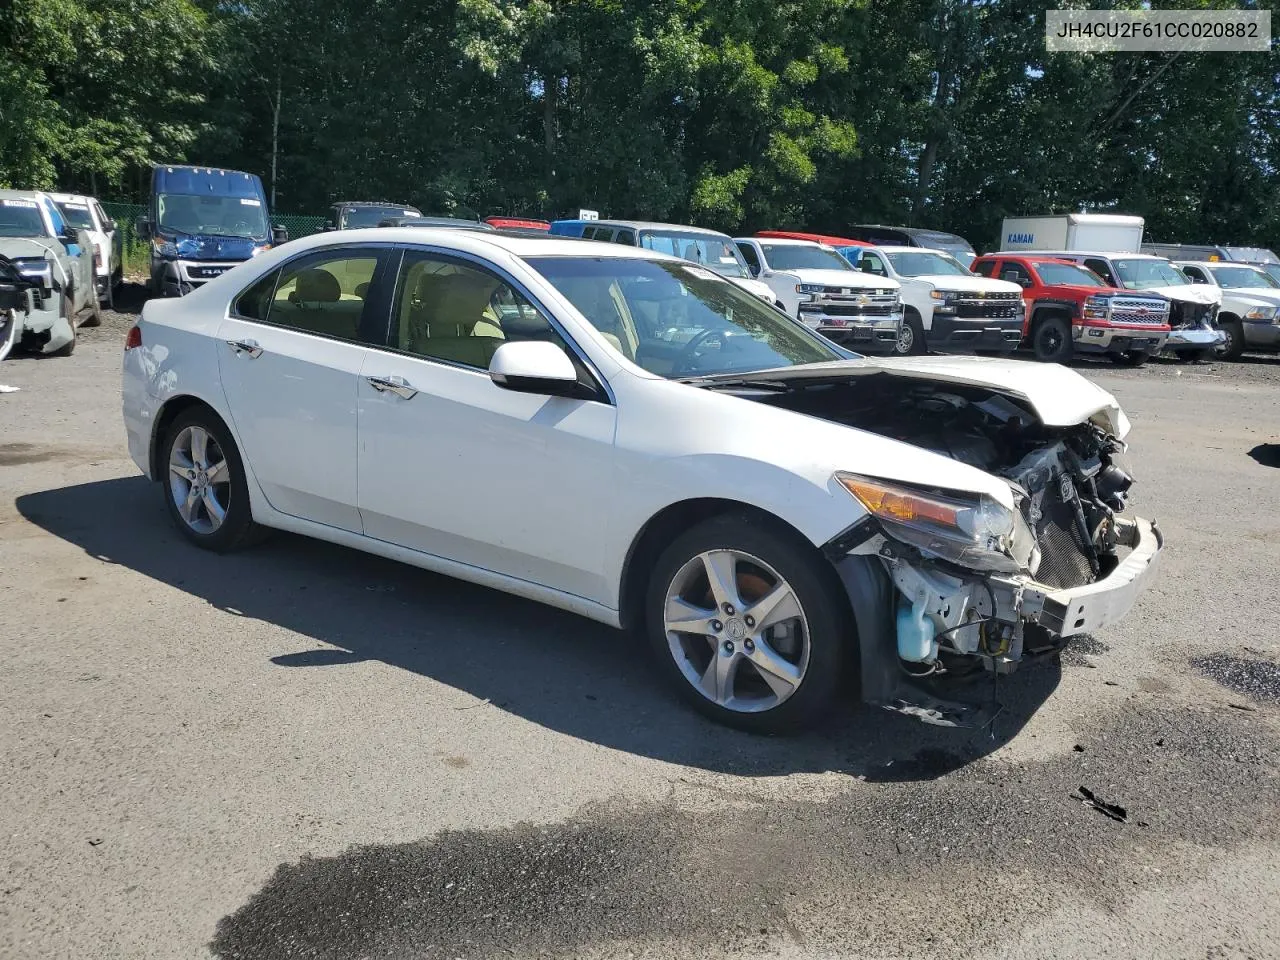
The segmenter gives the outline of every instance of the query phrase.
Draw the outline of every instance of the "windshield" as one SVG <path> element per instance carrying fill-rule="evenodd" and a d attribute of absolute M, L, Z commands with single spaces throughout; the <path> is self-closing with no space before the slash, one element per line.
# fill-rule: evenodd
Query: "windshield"
<path fill-rule="evenodd" d="M 381 221 L 385 219 L 407 217 L 416 217 L 420 215 L 415 210 L 401 206 L 365 206 L 348 208 L 342 212 L 339 227 L 345 229 L 378 226 Z"/>
<path fill-rule="evenodd" d="M 1105 286 L 1104 282 L 1092 272 L 1077 265 L 1064 263 L 1036 263 L 1035 267 L 1045 285 L 1067 285 L 1101 287 Z"/>
<path fill-rule="evenodd" d="M 833 270 L 853 270 L 846 260 L 834 251 L 815 245 L 779 244 L 767 244 L 761 243 L 761 247 L 770 268 L 776 270 L 824 269 Z"/>
<path fill-rule="evenodd" d="M 1280 284 L 1280 263 L 1269 263 L 1259 267 L 1269 276 L 1279 284 Z"/>
<path fill-rule="evenodd" d="M 721 276 L 746 279 L 749 275 L 745 262 L 730 239 L 708 234 L 672 232 L 642 231 L 640 238 L 640 246 L 704 265 Z"/>
<path fill-rule="evenodd" d="M 35 201 L 23 199 L 4 199 L 0 204 L 0 236 L 15 237 L 49 237 Z"/>
<path fill-rule="evenodd" d="M 1162 260 L 1135 260 L 1117 259 L 1112 262 L 1121 285 L 1125 288 L 1139 290 L 1167 286 L 1188 285 L 1191 281 L 1168 261 Z"/>
<path fill-rule="evenodd" d="M 157 199 L 159 227 L 191 235 L 218 235 L 260 239 L 266 237 L 268 232 L 264 208 L 260 200 L 251 198 L 200 195 L 160 194 Z"/>
<path fill-rule="evenodd" d="M 1239 247 L 1223 247 L 1224 251 L 1228 253 L 1231 259 L 1259 264 L 1280 262 L 1280 258 L 1272 250 L 1265 248 Z"/>
<path fill-rule="evenodd" d="M 970 276 L 971 272 L 952 257 L 946 254 L 931 251 L 909 252 L 904 251 L 885 254 L 896 271 L 903 276 L 912 277 L 931 275 L 949 275 Z"/>
<path fill-rule="evenodd" d="M 1260 270 L 1244 266 L 1218 267 L 1211 267 L 1211 272 L 1219 285 L 1225 288 L 1278 288 L 1280 284 Z"/>
<path fill-rule="evenodd" d="M 849 356 L 784 314 L 699 266 L 634 258 L 584 257 L 527 258 L 531 267 L 539 272 L 627 357 L 653 374 L 673 378 L 749 372 L 844 359 Z"/>
<path fill-rule="evenodd" d="M 71 226 L 78 229 L 91 230 L 95 229 L 94 223 L 88 207 L 82 204 L 66 203 L 58 203 L 57 207 Z"/>

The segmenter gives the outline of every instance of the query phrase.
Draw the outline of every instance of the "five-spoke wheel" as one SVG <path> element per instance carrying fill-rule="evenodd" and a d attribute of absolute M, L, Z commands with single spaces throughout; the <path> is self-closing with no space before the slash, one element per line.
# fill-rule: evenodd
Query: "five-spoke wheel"
<path fill-rule="evenodd" d="M 650 587 L 648 627 L 652 644 L 680 691 L 699 709 L 718 720 L 758 732 L 781 732 L 809 724 L 829 705 L 842 674 L 847 646 L 839 587 L 828 564 L 803 540 L 745 515 L 724 515 L 709 519 L 676 539 L 657 562 Z"/>
<path fill-rule="evenodd" d="M 165 475 L 162 479 L 169 511 L 179 530 L 191 541 L 202 547 L 218 551 L 229 550 L 260 534 L 261 530 L 252 520 L 245 473 L 233 440 L 223 422 L 209 408 L 193 407 L 179 414 L 166 433 L 162 452 Z"/>

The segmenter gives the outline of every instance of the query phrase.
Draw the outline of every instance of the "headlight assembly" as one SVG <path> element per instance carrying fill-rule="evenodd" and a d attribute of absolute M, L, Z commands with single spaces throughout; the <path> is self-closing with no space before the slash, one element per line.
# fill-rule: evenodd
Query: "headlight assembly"
<path fill-rule="evenodd" d="M 797 293 L 801 294 L 816 295 L 820 294 L 824 291 L 824 287 L 820 284 L 806 283 L 798 283 L 795 288 Z"/>
<path fill-rule="evenodd" d="M 1016 572 L 1020 566 L 1012 559 L 1017 515 L 986 495 L 944 494 L 926 492 L 898 483 L 850 474 L 836 474 L 837 481 L 881 523 L 887 536 L 945 560 L 973 569 Z"/>
<path fill-rule="evenodd" d="M 176 259 L 179 256 L 176 244 L 171 241 L 155 238 L 153 241 L 153 248 L 156 255 L 162 258 Z"/>

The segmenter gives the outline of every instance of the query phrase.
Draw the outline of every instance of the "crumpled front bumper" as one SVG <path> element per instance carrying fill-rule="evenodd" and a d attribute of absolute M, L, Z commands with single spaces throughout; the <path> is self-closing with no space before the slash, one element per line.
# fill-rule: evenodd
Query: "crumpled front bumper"
<path fill-rule="evenodd" d="M 1109 575 L 1101 580 L 1075 588 L 1055 589 L 1037 583 L 1030 579 L 996 580 L 1017 598 L 1015 607 L 1022 619 L 1037 625 L 1055 636 L 1067 637 L 1096 630 L 1117 622 L 1126 615 L 1152 575 L 1164 545 L 1163 536 L 1155 522 L 1139 518 L 1132 520 L 1116 520 L 1116 531 L 1120 544 L 1132 548 Z"/>
<path fill-rule="evenodd" d="M 1180 328 L 1172 330 L 1165 344 L 1165 348 L 1170 350 L 1211 348 L 1225 341 L 1225 334 L 1220 330 L 1199 327 L 1195 328 Z"/>

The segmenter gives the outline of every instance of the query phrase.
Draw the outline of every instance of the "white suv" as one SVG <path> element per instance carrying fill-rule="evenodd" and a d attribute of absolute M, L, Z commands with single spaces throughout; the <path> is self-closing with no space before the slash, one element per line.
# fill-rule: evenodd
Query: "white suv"
<path fill-rule="evenodd" d="M 754 277 L 770 288 L 780 309 L 838 344 L 866 353 L 895 351 L 899 340 L 902 316 L 899 283 L 888 278 L 872 278 L 854 269 L 833 247 L 806 240 L 745 237 L 734 241 Z"/>
<path fill-rule="evenodd" d="M 1221 359 L 1233 360 L 1238 358 L 1245 349 L 1269 351 L 1280 350 L 1280 284 L 1267 273 L 1252 265 L 1220 261 L 1178 261 L 1174 263 L 1193 284 L 1215 287 L 1222 293 L 1222 303 L 1215 323 L 1226 339 L 1218 347 L 1217 354 Z"/>
<path fill-rule="evenodd" d="M 976 275 L 944 251 L 901 246 L 855 248 L 846 252 L 861 271 L 900 283 L 904 314 L 898 353 L 924 353 L 928 348 L 952 352 L 978 350 L 1008 353 L 1017 349 L 1023 334 L 1024 307 L 1020 285 Z"/>

